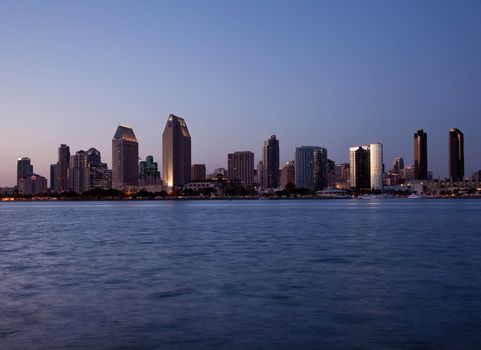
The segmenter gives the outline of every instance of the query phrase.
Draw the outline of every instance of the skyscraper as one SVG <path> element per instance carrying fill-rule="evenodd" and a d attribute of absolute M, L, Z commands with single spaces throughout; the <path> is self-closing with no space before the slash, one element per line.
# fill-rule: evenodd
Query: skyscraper
<path fill-rule="evenodd" d="M 351 146 L 350 149 L 350 186 L 358 190 L 365 189 L 363 190 L 371 189 L 370 178 L 370 155 L 369 146 Z"/>
<path fill-rule="evenodd" d="M 31 165 L 31 161 L 29 157 L 24 157 L 22 158 L 18 158 L 17 167 L 17 188 L 21 187 L 20 186 L 20 181 L 22 178 L 26 178 L 32 175 L 33 173 L 33 165 Z"/>
<path fill-rule="evenodd" d="M 70 161 L 70 151 L 69 146 L 65 145 L 66 144 L 61 144 L 58 150 L 57 176 L 57 187 L 56 191 L 60 193 L 63 192 L 68 191 L 69 184 L 68 181 L 68 172 Z"/>
<path fill-rule="evenodd" d="M 302 146 L 295 149 L 295 165 L 296 169 L 295 172 L 296 180 L 295 184 L 297 188 L 304 188 L 312 190 L 321 189 L 325 187 L 327 183 L 327 149 L 316 146 Z"/>
<path fill-rule="evenodd" d="M 254 153 L 249 151 L 238 151 L 240 152 L 228 153 L 228 175 L 231 180 L 239 180 L 242 187 L 248 189 L 252 188 L 254 185 Z"/>
<path fill-rule="evenodd" d="M 414 134 L 414 156 L 415 178 L 417 180 L 428 180 L 428 172 L 427 149 L 427 134 L 421 129 Z"/>
<path fill-rule="evenodd" d="M 90 148 L 86 153 L 87 169 L 85 176 L 84 191 L 91 191 L 97 189 L 101 189 L 106 190 L 112 188 L 112 171 L 108 168 L 107 164 L 101 162 L 101 152 L 94 148 Z"/>
<path fill-rule="evenodd" d="M 370 169 L 370 188 L 374 190 L 383 190 L 383 177 L 384 173 L 383 168 L 383 145 L 380 143 L 374 143 L 369 145 Z"/>
<path fill-rule="evenodd" d="M 454 181 L 462 181 L 464 177 L 464 137 L 463 133 L 459 130 L 455 128 L 451 128 L 449 132 L 449 171 L 450 179 Z"/>
<path fill-rule="evenodd" d="M 323 190 L 328 184 L 328 180 L 327 176 L 329 168 L 329 161 L 327 155 L 327 149 L 323 148 L 319 148 L 313 152 L 313 181 L 314 179 L 313 188 L 315 190 Z"/>
<path fill-rule="evenodd" d="M 70 157 L 70 160 L 68 172 L 69 186 L 69 190 L 80 194 L 89 190 L 88 185 L 88 180 L 89 174 L 87 154 L 84 150 L 80 150 Z"/>
<path fill-rule="evenodd" d="M 276 137 L 276 135 L 272 135 L 269 139 L 265 141 L 263 151 L 263 173 L 264 171 L 263 178 L 264 176 L 263 184 L 265 188 L 275 188 L 279 187 L 279 161 L 280 157 L 279 152 L 279 141 Z"/>
<path fill-rule="evenodd" d="M 162 169 L 164 183 L 170 191 L 173 187 L 182 186 L 190 182 L 191 180 L 191 137 L 184 119 L 170 113 L 162 137 L 163 150 Z"/>
<path fill-rule="evenodd" d="M 119 125 L 115 134 L 112 140 L 112 182 L 113 188 L 121 190 L 131 187 L 136 187 L 138 184 L 139 166 L 138 159 L 138 143 L 132 128 L 125 126 Z"/>

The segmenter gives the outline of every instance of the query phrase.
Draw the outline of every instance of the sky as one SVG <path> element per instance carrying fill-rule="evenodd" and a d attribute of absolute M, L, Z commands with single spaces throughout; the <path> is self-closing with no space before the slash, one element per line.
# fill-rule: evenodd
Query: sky
<path fill-rule="evenodd" d="M 436 178 L 448 176 L 448 132 L 450 127 L 458 127 L 465 135 L 466 175 L 481 168 L 481 1 L 394 1 L 390 0 L 366 1 L 181 1 L 36 1 L 0 0 L 0 186 L 15 186 L 17 157 L 30 157 L 36 173 L 49 177 L 49 165 L 56 162 L 58 146 L 62 143 L 69 144 L 72 153 L 94 147 L 101 151 L 104 161 L 111 165 L 111 140 L 119 123 L 132 126 L 139 142 L 140 157 L 151 155 L 161 163 L 161 135 L 169 113 L 184 117 L 192 137 L 192 162 L 206 164 L 208 170 L 226 166 L 228 152 L 248 150 L 255 153 L 256 162 L 260 160 L 263 141 L 274 133 L 280 141 L 281 163 L 293 159 L 295 147 L 305 145 L 326 146 L 330 158 L 338 163 L 347 162 L 349 145 L 379 142 L 384 143 L 384 162 L 389 169 L 394 157 L 401 155 L 409 165 L 413 160 L 413 133 L 422 127 L 428 134 L 428 165 Z"/>

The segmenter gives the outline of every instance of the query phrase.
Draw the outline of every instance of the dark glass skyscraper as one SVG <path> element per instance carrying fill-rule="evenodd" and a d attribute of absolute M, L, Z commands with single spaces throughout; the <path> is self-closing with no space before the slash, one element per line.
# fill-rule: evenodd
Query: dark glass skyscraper
<path fill-rule="evenodd" d="M 279 165 L 280 159 L 279 148 L 279 141 L 276 137 L 276 135 L 272 135 L 269 139 L 265 141 L 263 151 L 263 170 L 264 174 L 263 185 L 266 188 L 279 188 Z"/>
<path fill-rule="evenodd" d="M 451 128 L 449 132 L 449 174 L 450 178 L 454 181 L 462 181 L 464 177 L 464 137 L 463 133 L 459 130 L 455 128 Z"/>
<path fill-rule="evenodd" d="M 162 137 L 163 154 L 162 163 L 163 181 L 165 186 L 170 190 L 178 186 L 183 186 L 191 181 L 191 137 L 184 119 L 171 114 L 168 118 Z"/>
<path fill-rule="evenodd" d="M 70 150 L 68 146 L 62 143 L 58 150 L 57 176 L 57 186 L 56 191 L 60 193 L 63 192 L 68 191 L 69 184 L 68 179 L 68 172 L 70 161 Z"/>
<path fill-rule="evenodd" d="M 132 128 L 120 125 L 117 130 L 112 140 L 112 184 L 113 188 L 121 190 L 130 187 L 134 187 L 138 186 L 139 169 L 138 156 L 138 143 Z"/>
<path fill-rule="evenodd" d="M 297 188 L 304 188 L 312 190 L 321 189 L 326 186 L 327 149 L 316 146 L 302 146 L 296 148 L 295 153 L 295 184 Z"/>
<path fill-rule="evenodd" d="M 428 180 L 428 171 L 427 148 L 427 134 L 421 129 L 414 134 L 414 156 L 415 178 L 417 180 Z"/>

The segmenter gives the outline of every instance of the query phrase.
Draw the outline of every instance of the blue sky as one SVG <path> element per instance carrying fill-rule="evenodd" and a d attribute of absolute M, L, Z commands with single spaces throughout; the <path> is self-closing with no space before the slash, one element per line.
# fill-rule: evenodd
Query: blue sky
<path fill-rule="evenodd" d="M 263 140 L 275 133 L 280 140 L 281 162 L 293 159 L 295 146 L 316 145 L 327 147 L 330 158 L 338 162 L 348 162 L 348 145 L 381 141 L 384 145 L 384 162 L 389 168 L 394 157 L 401 154 L 407 163 L 412 162 L 412 140 L 415 129 L 424 128 L 428 135 L 429 168 L 438 176 L 447 176 L 448 129 L 455 126 L 465 132 L 466 174 L 481 168 L 481 1 L 389 1 L 370 1 L 0 1 L 0 118 L 2 130 L 0 161 L 0 186 L 15 184 L 16 158 L 26 156 L 31 158 L 37 173 L 48 176 L 50 164 L 55 162 L 58 145 L 65 142 L 74 151 L 95 147 L 101 150 L 104 162 L 111 163 L 111 139 L 119 122 L 132 125 L 139 141 L 141 158 L 151 154 L 160 162 L 162 133 L 168 114 L 173 113 L 185 118 L 192 136 L 193 162 L 207 164 L 208 170 L 226 165 L 226 153 L 249 149 L 260 159 Z"/>

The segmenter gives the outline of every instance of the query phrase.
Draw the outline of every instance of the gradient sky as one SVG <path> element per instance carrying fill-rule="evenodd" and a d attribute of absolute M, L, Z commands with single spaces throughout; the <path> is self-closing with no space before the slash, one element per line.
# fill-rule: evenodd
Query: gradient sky
<path fill-rule="evenodd" d="M 422 127 L 428 134 L 429 167 L 436 176 L 447 176 L 448 128 L 457 127 L 465 133 L 466 174 L 481 168 L 481 1 L 199 1 L 8 1 L 0 0 L 0 115 L 2 136 L 0 140 L 0 186 L 15 185 L 17 157 L 31 157 L 35 172 L 49 177 L 49 164 L 56 162 L 59 143 L 69 144 L 72 152 L 95 147 L 102 152 L 103 160 L 111 165 L 111 139 L 119 122 L 131 125 L 139 141 L 141 158 L 151 154 L 160 162 L 162 133 L 168 114 L 172 113 L 185 118 L 192 136 L 193 163 L 207 163 L 208 170 L 226 165 L 226 153 L 249 149 L 260 159 L 263 141 L 274 133 L 280 139 L 281 161 L 293 159 L 295 146 L 316 145 L 327 147 L 330 158 L 338 162 L 348 162 L 348 145 L 382 141 L 384 145 L 384 161 L 388 169 L 396 155 L 402 155 L 407 163 L 412 162 L 413 132 Z"/>

